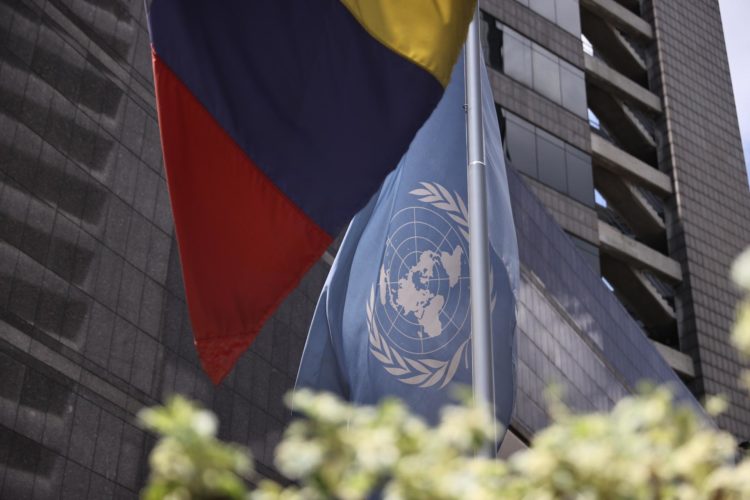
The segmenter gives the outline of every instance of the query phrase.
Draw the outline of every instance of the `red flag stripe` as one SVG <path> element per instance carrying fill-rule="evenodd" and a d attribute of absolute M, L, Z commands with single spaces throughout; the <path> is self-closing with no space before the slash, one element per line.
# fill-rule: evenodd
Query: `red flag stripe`
<path fill-rule="evenodd" d="M 154 53 L 153 60 L 158 110 L 164 158 L 187 296 L 197 349 L 205 370 L 216 384 L 220 381 L 254 339 L 267 318 L 323 253 L 331 241 L 330 237 L 279 190 L 238 146 L 168 67 Z"/>

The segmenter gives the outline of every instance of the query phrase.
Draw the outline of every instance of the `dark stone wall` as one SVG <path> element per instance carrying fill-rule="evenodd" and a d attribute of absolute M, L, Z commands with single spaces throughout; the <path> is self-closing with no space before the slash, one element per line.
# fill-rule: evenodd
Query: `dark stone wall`
<path fill-rule="evenodd" d="M 226 382 L 215 389 L 199 368 L 186 309 L 159 143 L 146 21 L 141 0 L 0 0 L 0 382 L 0 498 L 134 498 L 145 480 L 145 456 L 153 440 L 134 425 L 135 413 L 174 392 L 187 394 L 213 409 L 221 419 L 221 436 L 251 446 L 263 474 L 272 475 L 272 449 L 288 419 L 280 397 L 292 386 L 311 314 L 326 272 L 325 264 L 318 264 L 270 322 Z"/>
<path fill-rule="evenodd" d="M 656 53 L 652 60 L 651 85 L 662 94 L 665 112 L 659 144 L 660 164 L 670 168 L 674 182 L 675 194 L 669 211 L 668 228 L 670 255 L 681 262 L 685 281 L 680 289 L 677 304 L 681 349 L 692 356 L 696 367 L 697 376 L 691 387 L 697 395 L 724 394 L 732 400 L 729 411 L 719 419 L 719 425 L 744 440 L 750 435 L 750 399 L 738 386 L 737 377 L 742 365 L 735 349 L 730 345 L 728 333 L 734 318 L 734 309 L 738 296 L 727 275 L 732 260 L 750 243 L 750 195 L 735 107 L 718 2 L 714 0 L 650 0 L 644 4 L 644 13 L 654 24 L 656 36 Z"/>

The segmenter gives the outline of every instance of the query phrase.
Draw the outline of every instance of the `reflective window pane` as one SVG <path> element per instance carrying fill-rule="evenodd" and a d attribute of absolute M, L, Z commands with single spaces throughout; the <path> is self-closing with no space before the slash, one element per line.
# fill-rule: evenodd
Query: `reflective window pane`
<path fill-rule="evenodd" d="M 556 22 L 555 9 L 555 0 L 529 0 L 529 7 L 536 12 L 554 23 Z"/>
<path fill-rule="evenodd" d="M 574 36 L 579 37 L 581 33 L 580 16 L 579 4 L 578 0 L 556 0 L 556 10 L 557 24 L 562 28 L 574 35 Z"/>
<path fill-rule="evenodd" d="M 506 146 L 511 164 L 515 169 L 537 179 L 537 156 L 536 151 L 534 127 L 510 114 L 506 113 Z"/>
<path fill-rule="evenodd" d="M 489 65 L 517 81 L 533 88 L 535 91 L 583 118 L 587 118 L 585 79 L 583 71 L 561 59 L 556 55 L 517 32 L 509 28 L 487 14 L 483 14 L 483 19 L 488 22 L 482 26 L 485 34 L 482 38 L 486 48 Z"/>
<path fill-rule="evenodd" d="M 535 44 L 532 50 L 533 78 L 533 87 L 541 94 L 558 103 L 562 102 L 561 101 L 559 59 L 550 52 Z"/>
<path fill-rule="evenodd" d="M 591 156 L 519 117 L 498 107 L 498 116 L 502 116 L 500 125 L 504 147 L 512 167 L 528 176 L 533 178 L 587 206 L 594 207 L 594 191 Z"/>
<path fill-rule="evenodd" d="M 559 139 L 537 128 L 537 147 L 538 169 L 539 174 L 538 179 L 545 184 L 561 192 L 567 192 L 567 183 L 565 167 L 565 158 L 564 143 Z"/>
<path fill-rule="evenodd" d="M 579 10 L 579 0 L 516 0 L 519 2 L 577 37 L 581 35 L 581 30 Z"/>
<path fill-rule="evenodd" d="M 532 86 L 532 55 L 531 42 L 521 35 L 506 27 L 503 27 L 503 47 L 502 52 L 504 73 L 514 79 L 529 86 Z"/>
<path fill-rule="evenodd" d="M 587 118 L 587 104 L 584 72 L 566 62 L 561 60 L 560 66 L 562 101 L 562 105 L 582 118 Z"/>
<path fill-rule="evenodd" d="M 580 202 L 592 207 L 594 206 L 594 189 L 592 171 L 592 165 L 590 157 L 581 151 L 566 144 L 566 160 L 567 178 L 568 194 L 573 198 Z"/>
<path fill-rule="evenodd" d="M 572 240 L 575 244 L 577 248 L 581 253 L 581 255 L 588 264 L 599 274 L 600 270 L 599 251 L 597 247 L 588 242 L 581 239 L 570 233 L 566 233 Z"/>

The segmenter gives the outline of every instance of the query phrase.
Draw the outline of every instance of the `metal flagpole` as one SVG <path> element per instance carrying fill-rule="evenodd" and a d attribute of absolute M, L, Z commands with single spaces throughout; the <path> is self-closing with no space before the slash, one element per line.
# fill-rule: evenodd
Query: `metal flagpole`
<path fill-rule="evenodd" d="M 488 408 L 493 408 L 492 354 L 490 334 L 490 308 L 489 253 L 486 184 L 486 175 L 480 69 L 479 10 L 478 5 L 468 31 L 465 55 L 465 79 L 467 114 L 467 150 L 468 154 L 467 183 L 469 204 L 470 262 L 470 284 L 472 340 L 473 392 L 476 404 L 486 404 Z M 488 442 L 480 451 L 481 456 L 495 457 L 495 444 Z"/>

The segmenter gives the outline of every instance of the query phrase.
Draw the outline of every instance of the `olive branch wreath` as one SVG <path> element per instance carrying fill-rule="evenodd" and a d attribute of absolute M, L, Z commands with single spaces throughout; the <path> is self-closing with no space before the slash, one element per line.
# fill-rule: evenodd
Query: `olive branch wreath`
<path fill-rule="evenodd" d="M 397 378 L 400 382 L 425 388 L 434 386 L 441 382 L 440 388 L 445 387 L 454 377 L 471 338 L 464 341 L 456 350 L 450 360 L 426 359 L 419 360 L 404 356 L 388 343 L 386 338 L 379 331 L 374 317 L 375 295 L 375 286 L 373 285 L 366 305 L 369 343 L 371 354 L 383 364 L 386 371 Z M 429 204 L 442 211 L 458 224 L 458 230 L 468 243 L 469 239 L 468 210 L 461 196 L 456 192 L 452 195 L 446 188 L 437 183 L 420 182 L 422 188 L 413 190 L 408 193 L 418 197 L 419 201 Z M 490 309 L 494 310 L 496 297 L 493 290 Z M 491 268 L 490 273 L 490 283 L 493 283 L 493 272 Z"/>

